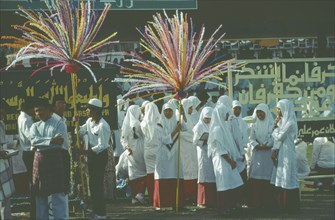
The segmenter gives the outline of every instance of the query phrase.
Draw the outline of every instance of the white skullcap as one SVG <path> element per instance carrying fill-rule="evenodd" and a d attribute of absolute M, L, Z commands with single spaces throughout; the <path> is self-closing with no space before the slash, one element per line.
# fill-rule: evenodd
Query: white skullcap
<path fill-rule="evenodd" d="M 94 99 L 90 99 L 88 103 L 90 105 L 100 108 L 102 108 L 102 103 L 99 99 L 93 98 Z"/>

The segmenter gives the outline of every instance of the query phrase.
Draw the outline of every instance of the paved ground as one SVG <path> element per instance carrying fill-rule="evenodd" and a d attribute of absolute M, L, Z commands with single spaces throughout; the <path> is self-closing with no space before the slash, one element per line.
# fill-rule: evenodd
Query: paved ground
<path fill-rule="evenodd" d="M 242 210 L 232 216 L 227 217 L 217 216 L 215 209 L 199 209 L 195 206 L 190 205 L 177 213 L 170 209 L 159 211 L 155 211 L 152 207 L 146 206 L 135 206 L 130 204 L 130 199 L 120 198 L 115 201 L 107 203 L 108 219 L 159 219 L 157 220 L 166 219 L 189 219 L 194 220 L 199 219 L 331 219 L 335 219 L 335 211 L 334 207 L 335 199 L 334 191 L 309 191 L 303 190 L 301 196 L 301 211 L 295 214 L 273 213 L 259 213 L 246 210 Z M 28 217 L 27 208 L 25 203 L 16 199 L 14 203 L 13 212 L 14 219 L 27 219 Z M 80 209 L 78 207 L 77 210 L 71 210 L 71 219 L 83 219 L 83 215 L 80 213 Z"/>

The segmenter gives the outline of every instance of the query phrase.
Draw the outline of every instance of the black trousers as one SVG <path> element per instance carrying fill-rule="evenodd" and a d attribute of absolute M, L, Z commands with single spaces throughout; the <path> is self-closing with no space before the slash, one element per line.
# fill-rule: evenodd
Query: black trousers
<path fill-rule="evenodd" d="M 33 168 L 34 156 L 35 152 L 33 151 L 23 151 L 22 158 L 24 162 L 27 169 L 28 176 L 29 180 L 30 200 L 30 219 L 36 219 L 36 202 L 35 193 L 33 193 L 32 188 L 32 176 Z"/>
<path fill-rule="evenodd" d="M 108 160 L 108 155 L 107 150 L 104 150 L 104 151 L 98 154 L 98 155 L 94 153 L 90 153 L 88 156 L 88 165 L 90 190 L 92 202 L 92 208 L 94 213 L 100 216 L 104 216 L 106 215 L 106 211 L 104 193 L 104 176 L 105 170 Z"/>

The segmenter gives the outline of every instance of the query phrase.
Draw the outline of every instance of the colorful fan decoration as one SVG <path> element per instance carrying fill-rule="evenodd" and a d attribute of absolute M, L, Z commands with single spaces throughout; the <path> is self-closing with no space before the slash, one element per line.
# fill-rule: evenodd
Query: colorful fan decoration
<path fill-rule="evenodd" d="M 141 41 L 141 45 L 151 57 L 144 57 L 136 53 L 126 60 L 130 65 L 121 67 L 121 74 L 124 76 L 115 80 L 117 82 L 126 82 L 135 83 L 124 96 L 131 96 L 135 94 L 145 94 L 133 99 L 158 94 L 171 93 L 155 101 L 168 97 L 174 97 L 178 99 L 180 113 L 181 111 L 181 99 L 187 96 L 187 91 L 191 88 L 203 82 L 212 83 L 222 87 L 222 85 L 209 80 L 213 79 L 221 80 L 220 75 L 226 72 L 234 70 L 238 64 L 231 64 L 232 59 L 227 61 L 219 60 L 209 63 L 215 52 L 216 45 L 223 39 L 224 33 L 215 38 L 221 27 L 217 28 L 210 38 L 205 42 L 204 38 L 205 28 L 203 25 L 198 36 L 194 30 L 192 19 L 188 20 L 187 14 L 176 11 L 175 15 L 170 19 L 164 10 L 164 16 L 158 13 L 153 16 L 154 21 L 150 22 L 145 26 L 143 31 L 138 29 L 142 37 Z M 176 211 L 178 212 L 179 185 L 180 177 L 179 169 L 180 165 L 180 132 L 179 130 L 178 143 L 178 157 L 177 176 L 176 199 Z M 179 122 L 181 122 L 181 114 L 179 114 Z"/>
<path fill-rule="evenodd" d="M 60 0 L 50 0 L 45 1 L 48 11 L 26 9 L 19 6 L 18 14 L 28 20 L 22 25 L 13 25 L 13 28 L 22 32 L 22 36 L 18 37 L 12 36 L 4 36 L 0 38 L 11 42 L 9 43 L 4 43 L 0 45 L 20 49 L 7 69 L 19 62 L 26 59 L 45 58 L 49 59 L 48 65 L 43 66 L 33 72 L 32 75 L 43 69 L 49 69 L 60 68 L 68 73 L 77 73 L 80 67 L 84 67 L 88 70 L 95 81 L 96 81 L 95 75 L 91 68 L 91 64 L 95 62 L 99 62 L 99 57 L 111 54 L 111 52 L 99 53 L 103 48 L 118 41 L 110 41 L 117 33 L 115 32 L 103 40 L 98 42 L 94 41 L 103 23 L 110 8 L 110 4 L 106 4 L 100 15 L 91 6 L 91 1 L 80 1 L 80 8 L 76 7 L 76 1 Z"/>
<path fill-rule="evenodd" d="M 172 93 L 171 97 L 176 96 L 183 97 L 190 88 L 203 82 L 211 83 L 222 86 L 209 79 L 216 79 L 221 80 L 220 75 L 228 71 L 228 65 L 232 60 L 225 61 L 221 60 L 208 64 L 209 59 L 214 55 L 216 45 L 221 41 L 225 34 L 222 34 L 215 38 L 221 27 L 217 28 L 207 41 L 204 40 L 205 27 L 202 26 L 198 35 L 195 31 L 192 19 L 188 19 L 187 15 L 177 11 L 173 18 L 169 18 L 164 10 L 164 16 L 158 13 L 153 16 L 154 21 L 148 23 L 142 31 L 138 29 L 142 37 L 141 42 L 141 46 L 149 53 L 153 59 L 145 59 L 139 53 L 134 53 L 131 58 L 124 60 L 132 65 L 129 67 L 121 67 L 122 78 L 115 79 L 116 82 L 129 82 L 135 84 L 125 96 L 143 92 L 149 92 L 149 95 L 164 93 Z M 237 64 L 229 66 L 233 71 Z"/>

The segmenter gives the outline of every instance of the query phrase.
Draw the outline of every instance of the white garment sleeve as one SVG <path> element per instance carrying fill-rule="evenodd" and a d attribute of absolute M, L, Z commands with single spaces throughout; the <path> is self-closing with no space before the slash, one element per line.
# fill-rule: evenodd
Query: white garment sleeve
<path fill-rule="evenodd" d="M 87 123 L 86 123 L 81 126 L 79 126 L 79 134 L 82 138 L 86 133 L 87 135 Z"/>
<path fill-rule="evenodd" d="M 284 141 L 287 136 L 291 131 L 293 126 L 293 124 L 289 123 L 288 124 L 288 125 L 283 128 L 279 128 L 279 127 L 273 130 L 272 136 L 274 139 L 274 144 L 272 149 L 275 150 L 279 150 L 282 145 L 281 143 Z"/>
<path fill-rule="evenodd" d="M 236 145 L 237 146 L 239 151 L 241 155 L 244 155 L 245 153 L 243 142 L 241 128 L 240 130 L 239 124 L 236 118 L 234 118 L 230 121 L 231 123 L 231 132 Z"/>
<path fill-rule="evenodd" d="M 250 140 L 250 145 L 252 150 L 254 150 L 255 147 L 259 144 L 256 139 L 255 128 L 253 125 L 251 128 L 249 140 Z"/>
<path fill-rule="evenodd" d="M 193 145 L 196 146 L 203 147 L 204 141 L 200 140 L 200 139 L 202 135 L 202 134 L 197 133 L 199 132 L 194 132 L 193 141 Z"/>
<path fill-rule="evenodd" d="M 121 130 L 121 133 L 120 142 L 123 147 L 123 149 L 126 149 L 129 145 L 129 141 L 128 143 L 127 136 L 126 138 Z"/>
<path fill-rule="evenodd" d="M 98 134 L 98 144 L 96 145 L 91 148 L 94 153 L 98 154 L 109 147 L 109 142 L 110 136 L 111 134 L 110 129 L 106 128 L 103 124 L 99 129 Z"/>
<path fill-rule="evenodd" d="M 33 123 L 33 121 L 31 120 L 25 120 L 23 123 L 22 132 L 26 138 L 30 139 L 30 128 L 32 127 Z"/>

